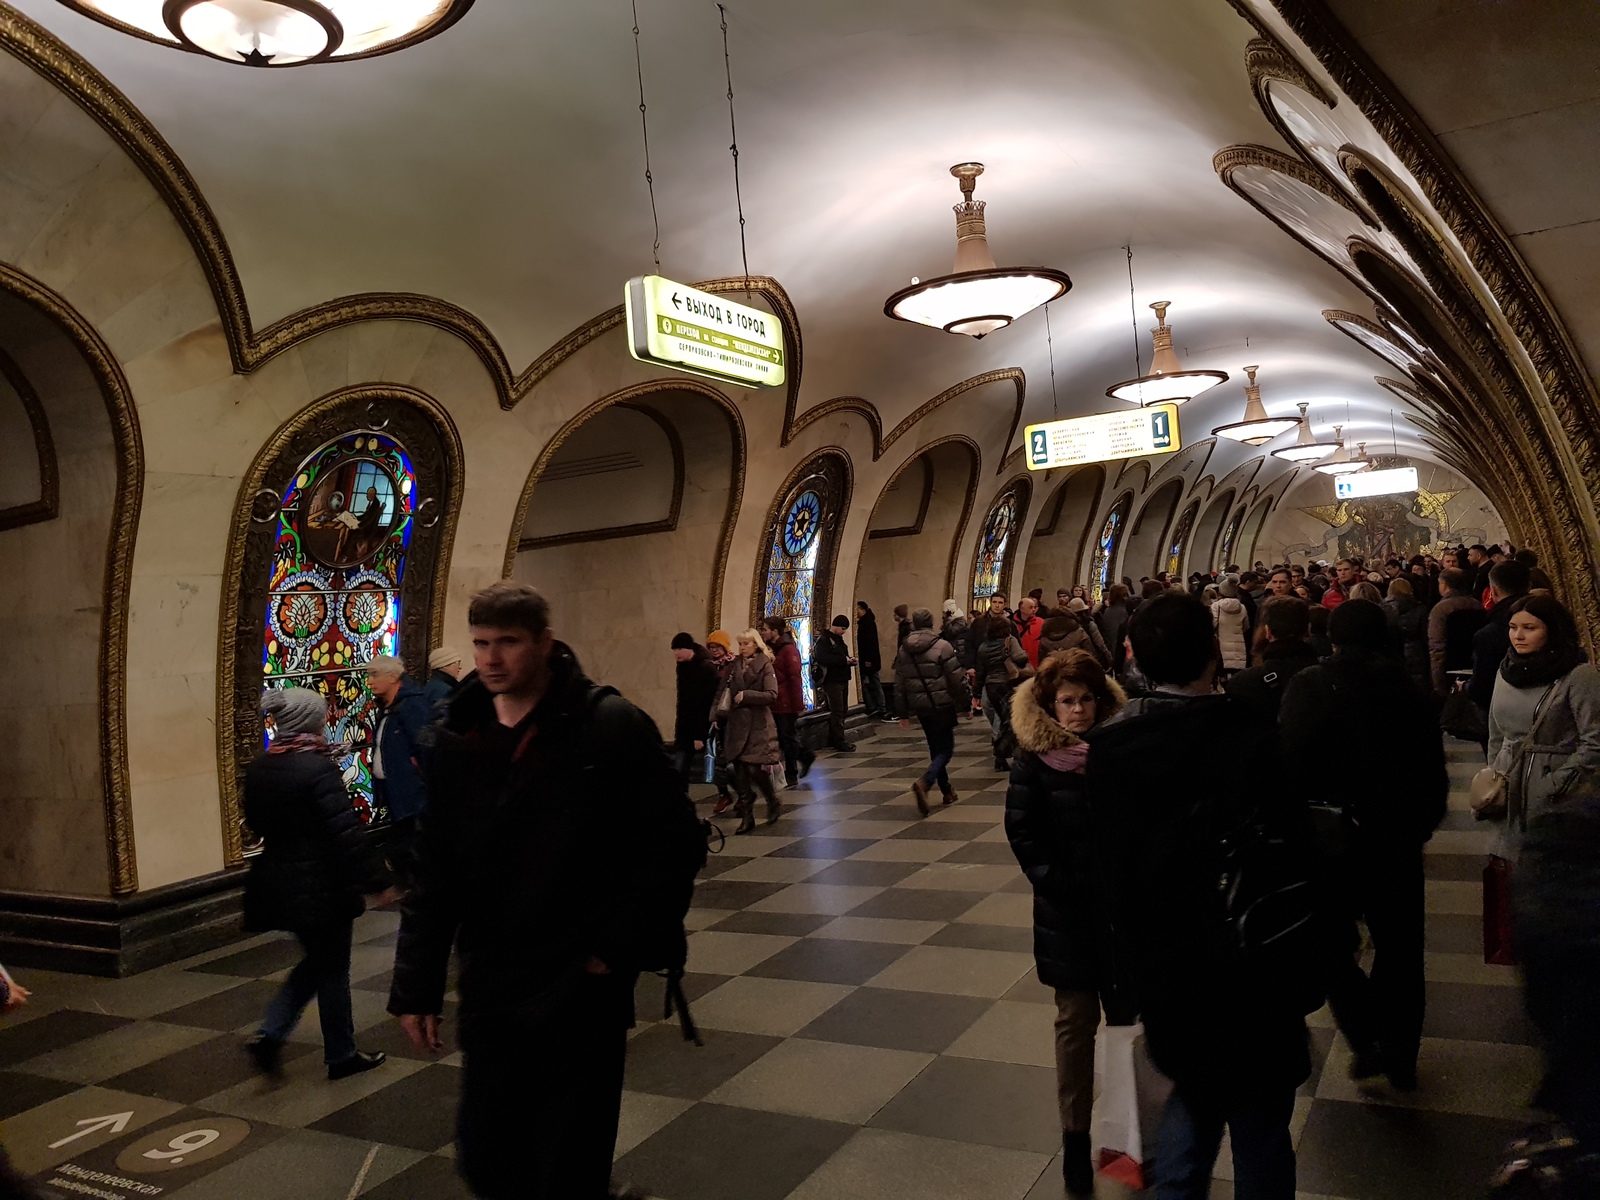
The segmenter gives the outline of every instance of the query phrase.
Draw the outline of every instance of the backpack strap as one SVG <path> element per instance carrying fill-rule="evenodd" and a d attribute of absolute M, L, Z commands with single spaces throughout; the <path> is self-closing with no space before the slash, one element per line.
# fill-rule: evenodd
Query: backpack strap
<path fill-rule="evenodd" d="M 684 1040 L 702 1048 L 704 1044 L 690 1013 L 687 1000 L 682 989 L 683 969 L 674 968 L 665 973 L 666 985 L 663 1016 L 663 1020 L 670 1019 L 676 1008 Z"/>

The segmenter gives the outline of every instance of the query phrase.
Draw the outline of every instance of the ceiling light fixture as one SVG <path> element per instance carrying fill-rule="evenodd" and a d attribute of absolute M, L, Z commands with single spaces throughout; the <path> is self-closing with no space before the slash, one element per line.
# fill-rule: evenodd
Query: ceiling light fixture
<path fill-rule="evenodd" d="M 1314 469 L 1321 473 L 1332 476 L 1346 474 L 1361 470 L 1368 465 L 1364 457 L 1354 459 L 1347 451 L 1342 438 L 1342 426 L 1335 425 L 1336 450 L 1327 460 L 1315 464 Z"/>
<path fill-rule="evenodd" d="M 59 0 L 63 5 L 104 24 L 142 38 L 241 65 L 277 67 L 369 57 L 410 46 L 445 29 L 463 15 L 474 0 Z"/>
<path fill-rule="evenodd" d="M 1166 311 L 1171 305 L 1171 301 L 1161 301 L 1149 305 L 1158 315 L 1158 325 L 1152 332 L 1154 356 L 1150 373 L 1114 385 L 1106 390 L 1108 396 L 1144 406 L 1167 402 L 1180 404 L 1229 379 L 1227 372 L 1208 370 L 1184 370 L 1172 346 L 1172 332 L 1165 322 Z"/>
<path fill-rule="evenodd" d="M 1298 407 L 1301 415 L 1299 435 L 1295 443 L 1289 446 L 1272 451 L 1273 456 L 1293 462 L 1312 462 L 1325 458 L 1339 448 L 1337 443 L 1326 443 L 1316 442 L 1311 431 L 1310 423 L 1306 415 L 1309 407 L 1308 403 L 1299 403 Z"/>
<path fill-rule="evenodd" d="M 892 294 L 884 304 L 885 314 L 894 319 L 923 324 L 955 334 L 964 334 L 979 339 L 1066 293 L 1072 286 L 1069 276 L 1058 270 L 1042 267 L 997 268 L 986 239 L 985 202 L 972 200 L 976 179 L 985 170 L 982 163 L 970 162 L 953 165 L 949 172 L 959 180 L 964 202 L 954 207 L 957 227 L 957 247 L 953 273 L 923 281 L 914 278 L 911 285 Z"/>
<path fill-rule="evenodd" d="M 1243 367 L 1248 379 L 1245 391 L 1247 400 L 1244 419 L 1239 422 L 1223 425 L 1212 430 L 1213 435 L 1238 441 L 1251 446 L 1261 446 L 1284 433 L 1301 425 L 1301 419 L 1283 417 L 1273 418 L 1268 415 L 1261 400 L 1260 387 L 1256 383 L 1257 365 Z"/>

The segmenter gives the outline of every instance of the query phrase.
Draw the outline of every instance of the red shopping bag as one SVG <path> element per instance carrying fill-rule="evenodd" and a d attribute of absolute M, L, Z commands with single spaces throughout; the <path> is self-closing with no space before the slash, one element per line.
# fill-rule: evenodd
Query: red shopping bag
<path fill-rule="evenodd" d="M 1482 917 L 1485 964 L 1513 966 L 1519 965 L 1512 944 L 1511 894 L 1512 865 L 1506 858 L 1491 856 L 1483 871 L 1483 913 Z"/>
<path fill-rule="evenodd" d="M 1096 1148 L 1098 1173 L 1135 1191 L 1146 1188 L 1147 1140 L 1151 1142 L 1160 1112 L 1171 1090 L 1171 1083 L 1154 1068 L 1145 1049 L 1142 1024 L 1127 1026 L 1102 1025 L 1096 1040 L 1096 1071 L 1098 1087 L 1091 1129 L 1091 1141 Z"/>

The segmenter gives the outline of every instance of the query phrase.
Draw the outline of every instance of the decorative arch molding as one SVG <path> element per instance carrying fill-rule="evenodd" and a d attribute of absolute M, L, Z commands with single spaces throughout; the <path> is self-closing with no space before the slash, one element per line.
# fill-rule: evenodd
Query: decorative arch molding
<path fill-rule="evenodd" d="M 882 419 L 873 403 L 859 397 L 838 397 L 809 408 L 788 426 L 783 439 L 783 445 L 808 426 L 831 415 L 848 412 L 861 416 L 867 424 L 873 439 L 872 459 L 877 462 L 895 443 L 936 410 L 965 393 L 979 387 L 1002 381 L 1012 383 L 1016 393 L 1015 408 L 1005 444 L 1009 446 L 1019 426 L 1025 400 L 1026 376 L 1020 367 L 1009 367 L 990 371 L 968 378 L 943 391 L 921 405 L 886 434 L 882 433 Z M 1009 456 L 1005 454 L 997 474 L 1002 473 Z"/>
<path fill-rule="evenodd" d="M 1131 489 L 1120 494 L 1107 510 L 1096 545 L 1089 572 L 1089 584 L 1093 601 L 1099 602 L 1111 585 L 1116 582 L 1117 570 L 1126 544 L 1128 524 L 1135 495 Z"/>
<path fill-rule="evenodd" d="M 968 479 L 960 513 L 953 532 L 947 561 L 945 595 L 954 595 L 962 542 L 975 501 L 981 470 L 981 450 L 974 440 L 964 435 L 957 434 L 942 437 L 921 447 L 896 470 L 879 494 L 868 517 L 866 540 L 921 534 L 934 489 L 935 468 L 929 456 L 937 448 L 947 445 L 957 445 L 966 449 L 970 457 Z M 925 469 L 924 487 L 915 526 L 901 529 L 873 530 L 871 525 L 889 487 L 904 472 L 920 461 Z M 859 581 L 861 556 L 857 556 L 857 575 Z"/>
<path fill-rule="evenodd" d="M 1203 556 L 1205 570 L 1218 569 L 1227 564 L 1215 562 L 1226 525 L 1231 515 L 1236 494 L 1232 487 L 1222 489 L 1215 497 L 1208 497 L 1202 505 L 1200 518 L 1196 528 L 1196 536 L 1200 539 L 1194 548 Z M 1208 536 L 1200 537 L 1213 514 L 1217 514 L 1216 524 Z"/>
<path fill-rule="evenodd" d="M 1246 515 L 1244 529 L 1248 531 L 1249 548 L 1239 561 L 1246 570 L 1252 569 L 1259 544 L 1267 522 L 1276 506 L 1278 497 L 1268 497 L 1260 500 Z"/>
<path fill-rule="evenodd" d="M 367 384 L 339 389 L 312 402 L 279 427 L 261 447 L 241 481 L 232 516 L 221 594 L 217 679 L 217 754 L 225 864 L 237 867 L 243 860 L 241 785 L 244 765 L 260 745 L 261 654 L 268 568 L 274 540 L 264 527 L 279 511 L 271 502 L 281 496 L 305 460 L 331 441 L 351 432 L 368 429 L 397 436 L 422 469 L 441 477 L 416 503 L 414 513 L 421 529 L 429 498 L 438 505 L 440 531 L 421 552 L 410 551 L 401 589 L 403 618 L 402 652 L 413 672 L 420 675 L 430 649 L 439 642 L 444 620 L 444 597 L 465 475 L 460 435 L 445 407 L 421 391 L 398 384 Z M 418 603 L 425 605 L 426 623 L 418 614 Z"/>
<path fill-rule="evenodd" d="M 719 535 L 715 569 L 708 598 L 708 628 L 715 628 L 719 623 L 724 582 L 735 522 L 742 502 L 746 476 L 747 442 L 743 418 L 736 405 L 718 388 L 686 376 L 681 379 L 659 379 L 633 385 L 601 397 L 567 420 L 547 443 L 528 474 L 515 509 L 502 566 L 502 577 L 508 579 L 512 576 L 535 489 L 559 449 L 578 428 L 606 408 L 616 405 L 644 410 L 665 429 L 672 423 L 649 406 L 648 397 L 665 392 L 690 393 L 710 401 L 722 412 L 728 422 L 734 453 L 728 506 Z M 674 493 L 674 525 L 682 490 L 682 442 L 675 442 L 679 480 Z M 651 530 L 637 529 L 611 531 L 611 536 L 622 537 Z M 677 438 L 675 430 L 668 437 Z"/>
<path fill-rule="evenodd" d="M 772 550 L 780 518 L 803 484 L 814 481 L 828 493 L 823 500 L 836 505 L 836 511 L 822 514 L 821 540 L 814 575 L 815 586 L 812 607 L 813 632 L 818 629 L 831 601 L 841 535 L 848 517 L 853 494 L 853 469 L 848 452 L 839 446 L 827 446 L 813 453 L 790 473 L 770 503 L 762 529 L 762 544 L 757 556 L 750 597 L 750 623 L 753 627 L 762 616 L 767 582 L 772 563 Z"/>
<path fill-rule="evenodd" d="M 1125 461 L 1113 486 L 1120 487 L 1124 486 L 1124 481 L 1136 470 L 1142 468 L 1144 472 L 1144 479 L 1142 484 L 1135 484 L 1130 481 L 1126 484 L 1140 494 L 1149 489 L 1152 476 L 1152 471 L 1149 461 L 1143 458 Z"/>
<path fill-rule="evenodd" d="M 0 349 L 0 376 L 4 378 L 18 398 L 30 425 L 38 467 L 40 494 L 37 500 L 0 509 L 0 531 L 54 519 L 59 515 L 59 475 L 54 443 L 47 415 L 39 396 L 20 366 L 4 351 Z"/>
<path fill-rule="evenodd" d="M 1180 452 L 1166 456 L 1167 460 L 1152 474 L 1150 486 L 1155 486 L 1166 481 L 1169 476 L 1181 478 L 1187 475 L 1192 467 L 1198 472 L 1204 472 L 1215 449 L 1218 438 L 1210 437 L 1184 447 Z M 1194 456 L 1202 450 L 1197 462 Z"/>
<path fill-rule="evenodd" d="M 979 560 L 991 518 L 999 507 L 1009 499 L 1013 503 L 1015 511 L 1010 542 L 1007 546 L 997 584 L 996 590 L 1009 594 L 1019 555 L 1024 551 L 1026 523 L 1030 508 L 1033 489 L 1031 477 L 1025 473 L 1013 477 L 996 491 L 978 531 L 968 563 L 967 586 L 963 592 L 952 591 L 952 595 L 973 597 Z"/>
<path fill-rule="evenodd" d="M 1201 503 L 1200 499 L 1192 499 L 1183 509 L 1172 532 L 1166 549 L 1165 560 L 1169 574 L 1182 574 L 1189 551 L 1189 545 L 1199 514 Z M 1180 494 L 1180 505 L 1183 498 Z"/>
<path fill-rule="evenodd" d="M 126 658 L 132 564 L 144 486 L 144 458 L 138 417 L 129 385 L 115 357 L 98 332 L 65 299 L 32 276 L 0 262 L 0 288 L 51 318 L 82 356 L 96 380 L 107 411 L 118 471 L 108 539 L 99 650 L 99 697 L 101 784 L 105 810 L 109 882 L 114 895 L 138 890 L 126 734 Z"/>

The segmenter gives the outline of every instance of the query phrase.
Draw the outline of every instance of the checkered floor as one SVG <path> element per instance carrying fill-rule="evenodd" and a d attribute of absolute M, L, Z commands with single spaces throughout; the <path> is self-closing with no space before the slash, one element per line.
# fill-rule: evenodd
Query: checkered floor
<path fill-rule="evenodd" d="M 854 754 L 823 756 L 777 825 L 728 840 L 697 889 L 687 989 L 707 1044 L 697 1049 L 660 1021 L 659 983 L 640 983 L 640 1025 L 631 1042 L 616 1176 L 669 1200 L 855 1200 L 914 1195 L 925 1200 L 1057 1200 L 1061 1195 L 1052 1059 L 1052 997 L 1032 976 L 1029 893 L 1003 837 L 1004 778 L 992 770 L 984 728 L 963 725 L 951 774 L 962 800 L 921 821 L 906 786 L 926 760 L 919 735 L 885 725 Z M 154 1195 L 106 1181 L 127 1179 L 180 1200 L 432 1200 L 465 1195 L 449 1161 L 459 1057 L 434 1062 L 410 1048 L 384 1010 L 397 917 L 373 912 L 358 923 L 353 980 L 360 1045 L 390 1053 L 384 1068 L 334 1084 L 324 1079 L 314 1006 L 301 1025 L 280 1087 L 256 1079 L 238 1045 L 297 956 L 293 942 L 269 936 L 119 982 L 23 970 L 38 1002 L 0 1033 L 0 1133 L 23 1169 L 74 1185 L 58 1194 Z M 1429 847 L 1428 1018 L 1419 1092 L 1408 1097 L 1346 1081 L 1347 1049 L 1324 1012 L 1313 1018 L 1316 1070 L 1294 1114 L 1302 1196 L 1356 1200 L 1419 1200 L 1477 1196 L 1499 1150 L 1520 1125 L 1539 1067 L 1513 971 L 1481 964 L 1478 880 L 1486 838 L 1464 810 L 1474 747 L 1452 748 L 1453 810 Z M 1212 1196 L 1232 1198 L 1226 1149 Z M 1102 1180 L 1102 1197 L 1126 1195 Z"/>

